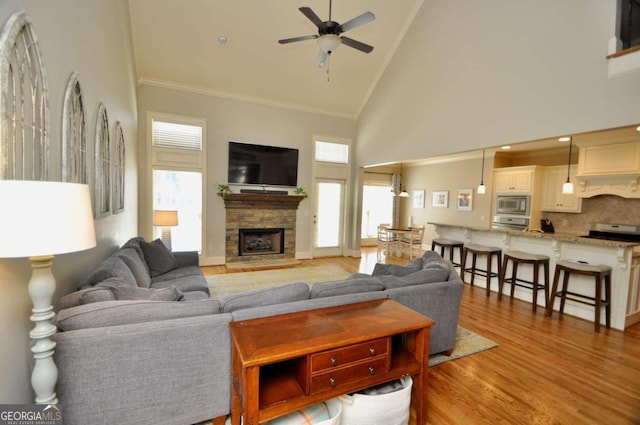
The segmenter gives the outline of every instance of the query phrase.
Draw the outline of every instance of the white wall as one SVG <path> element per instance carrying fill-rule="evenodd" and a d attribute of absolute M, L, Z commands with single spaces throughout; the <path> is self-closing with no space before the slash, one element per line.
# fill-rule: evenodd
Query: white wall
<path fill-rule="evenodd" d="M 430 222 L 455 224 L 477 228 L 490 228 L 491 219 L 493 172 L 493 157 L 487 156 L 485 161 L 484 178 L 484 183 L 486 187 L 486 195 L 477 195 L 476 190 L 480 180 L 482 165 L 482 158 L 476 158 L 450 162 L 425 165 L 410 165 L 404 167 L 403 178 L 403 184 L 411 196 L 414 190 L 425 190 L 425 208 L 413 208 L 412 198 L 405 198 L 401 200 L 400 213 L 400 225 L 407 225 L 408 217 L 412 216 L 414 224 L 426 225 L 423 241 L 425 245 L 430 246 L 432 239 L 439 236 L 434 232 L 434 227 L 426 224 Z M 472 211 L 467 211 L 456 210 L 456 193 L 457 189 L 472 189 Z M 448 204 L 446 208 L 432 206 L 432 197 L 433 191 L 448 191 Z"/>
<path fill-rule="evenodd" d="M 114 131 L 116 121 L 120 121 L 126 143 L 126 169 L 125 212 L 96 220 L 97 247 L 81 253 L 59 255 L 54 260 L 53 272 L 58 282 L 54 302 L 62 295 L 73 291 L 82 276 L 127 239 L 137 234 L 137 191 L 136 130 L 137 125 L 135 81 L 127 0 L 59 0 L 53 1 L 31 0 L 1 0 L 0 5 L 0 27 L 15 12 L 25 10 L 32 21 L 44 62 L 49 90 L 50 122 L 50 180 L 61 180 L 61 143 L 63 98 L 68 80 L 72 72 L 77 72 L 83 92 L 87 124 L 88 158 L 92 159 L 97 110 L 100 101 L 106 106 L 109 117 L 110 131 Z M 34 399 L 30 384 L 31 366 L 30 341 L 27 332 L 33 327 L 29 319 L 32 304 L 26 290 L 31 271 L 27 259 L 0 260 L 0 339 L 2 347 L 0 351 L 0 403 L 30 403 Z M 90 159 L 90 175 L 93 171 L 93 163 Z"/>
<path fill-rule="evenodd" d="M 301 202 L 298 211 L 296 238 L 296 253 L 306 255 L 311 251 L 313 202 L 312 160 L 313 134 L 319 134 L 344 139 L 355 140 L 355 122 L 347 119 L 281 108 L 276 106 L 262 105 L 214 96 L 209 94 L 143 84 L 139 88 L 138 113 L 141 118 L 138 134 L 140 161 L 140 230 L 145 236 L 150 228 L 148 213 L 143 206 L 150 202 L 144 195 L 149 191 L 147 177 L 142 171 L 146 166 L 145 146 L 147 142 L 146 127 L 142 121 L 148 111 L 167 113 L 207 119 L 206 197 L 206 216 L 203 221 L 206 226 L 206 242 L 203 263 L 223 264 L 225 255 L 225 213 L 223 200 L 216 194 L 215 183 L 227 183 L 228 141 L 233 140 L 259 144 L 299 148 L 299 166 L 298 185 L 308 189 L 310 198 Z M 353 229 L 347 229 L 347 234 L 351 234 Z"/>
<path fill-rule="evenodd" d="M 640 120 L 640 72 L 607 79 L 608 40 L 614 35 L 616 0 L 540 0 L 532 1 L 490 0 L 479 2 L 459 0 L 429 0 L 424 3 L 358 121 L 357 158 L 361 166 L 459 152 L 472 149 L 634 124 Z"/>

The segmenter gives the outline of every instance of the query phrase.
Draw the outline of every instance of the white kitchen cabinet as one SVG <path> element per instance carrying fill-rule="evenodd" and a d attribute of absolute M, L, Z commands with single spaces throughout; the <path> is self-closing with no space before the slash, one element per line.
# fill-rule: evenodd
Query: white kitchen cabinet
<path fill-rule="evenodd" d="M 562 194 L 562 185 L 566 182 L 567 174 L 567 166 L 551 166 L 542 168 L 542 177 L 541 210 L 549 212 L 581 213 L 582 199 L 577 196 L 574 190 L 574 194 Z M 576 176 L 577 172 L 574 166 L 570 173 L 570 179 L 576 186 Z"/>
<path fill-rule="evenodd" d="M 535 167 L 509 167 L 507 168 L 499 168 L 494 170 L 494 189 L 496 193 L 525 193 L 529 194 L 533 191 L 533 186 Z"/>
<path fill-rule="evenodd" d="M 578 176 L 623 175 L 637 175 L 640 171 L 640 141 L 636 142 L 624 143 L 605 145 L 600 145 L 580 147 L 578 169 Z"/>

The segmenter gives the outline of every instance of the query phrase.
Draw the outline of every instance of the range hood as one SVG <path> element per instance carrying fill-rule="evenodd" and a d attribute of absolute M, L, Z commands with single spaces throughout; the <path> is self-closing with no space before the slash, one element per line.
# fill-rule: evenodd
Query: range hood
<path fill-rule="evenodd" d="M 576 177 L 577 185 L 575 192 L 578 197 L 586 198 L 601 195 L 615 195 L 627 198 L 640 198 L 639 186 L 640 182 L 640 141 L 633 142 L 580 147 L 578 170 Z"/>

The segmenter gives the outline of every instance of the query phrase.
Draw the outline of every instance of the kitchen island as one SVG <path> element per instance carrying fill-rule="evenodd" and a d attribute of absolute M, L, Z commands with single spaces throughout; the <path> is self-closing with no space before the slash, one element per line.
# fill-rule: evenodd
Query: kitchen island
<path fill-rule="evenodd" d="M 591 264 L 604 264 L 612 267 L 611 327 L 615 329 L 621 330 L 640 321 L 640 242 L 625 242 L 588 238 L 572 234 L 529 232 L 507 229 L 476 228 L 464 226 L 430 222 L 439 237 L 460 240 L 466 245 L 472 243 L 500 247 L 502 251 L 515 250 L 550 256 L 550 285 L 552 284 L 556 261 L 563 259 L 585 261 Z M 594 321 L 594 308 L 567 300 L 564 313 L 579 317 L 590 321 Z M 570 282 L 570 290 L 592 296 L 594 289 L 593 279 L 572 274 Z M 531 290 L 516 287 L 514 297 L 531 303 L 532 297 Z M 519 267 L 518 275 L 530 280 L 532 276 L 531 267 Z M 486 278 L 476 277 L 475 284 L 486 288 Z M 507 300 L 511 285 L 505 285 L 503 301 Z M 494 278 L 491 290 L 498 292 L 497 284 Z M 559 302 L 557 298 L 553 309 L 558 310 Z M 478 267 L 485 268 L 486 264 L 482 264 L 480 258 Z M 543 299 L 539 299 L 538 304 L 543 306 Z M 604 310 L 601 317 L 604 324 Z"/>

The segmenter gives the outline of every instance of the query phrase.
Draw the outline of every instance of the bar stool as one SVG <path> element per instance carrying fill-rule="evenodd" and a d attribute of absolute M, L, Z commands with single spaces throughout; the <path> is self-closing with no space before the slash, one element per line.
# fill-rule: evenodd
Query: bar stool
<path fill-rule="evenodd" d="M 546 311 L 546 315 L 550 317 L 552 316 L 554 301 L 557 295 L 561 300 L 559 312 L 563 314 L 566 299 L 595 307 L 595 332 L 599 332 L 600 328 L 600 320 L 601 306 L 605 306 L 606 328 L 610 328 L 611 314 L 610 310 L 611 294 L 611 275 L 612 267 L 604 265 L 595 265 L 565 260 L 560 260 L 556 264 L 552 289 Z M 571 273 L 579 275 L 593 276 L 595 280 L 595 290 L 594 297 L 590 297 L 585 295 L 569 291 L 568 286 L 569 278 Z M 561 272 L 563 272 L 563 287 L 561 291 L 557 291 L 557 287 Z M 601 299 L 602 295 L 602 283 L 604 279 L 605 297 L 604 301 Z"/>
<path fill-rule="evenodd" d="M 499 278 L 499 274 L 502 260 L 502 253 L 501 248 L 476 244 L 469 244 L 463 248 L 463 254 L 461 270 L 461 275 L 463 282 L 465 272 L 471 272 L 471 279 L 470 284 L 474 287 L 474 279 L 476 274 L 486 277 L 486 295 L 490 296 L 490 286 L 491 278 L 494 277 Z M 478 256 L 487 256 L 486 270 L 480 269 L 476 266 L 476 261 Z M 472 255 L 472 266 L 469 268 L 466 267 L 466 261 L 469 253 Z M 497 268 L 498 272 L 492 272 L 492 261 L 495 256 L 497 260 Z"/>
<path fill-rule="evenodd" d="M 505 283 L 511 284 L 510 296 L 514 298 L 514 291 L 516 286 L 524 287 L 532 290 L 533 294 L 533 301 L 532 311 L 535 313 L 537 309 L 538 289 L 544 289 L 545 308 L 547 304 L 549 296 L 549 257 L 545 255 L 533 254 L 514 250 L 512 251 L 507 251 L 504 255 L 503 263 L 500 274 L 498 300 L 501 300 L 503 293 L 503 287 Z M 517 273 L 519 264 L 531 264 L 533 267 L 533 276 L 531 281 L 523 279 L 517 277 Z M 511 277 L 505 278 L 506 270 L 510 260 L 512 263 L 512 270 Z M 539 267 L 543 265 L 544 275 L 544 283 L 539 282 Z"/>
<path fill-rule="evenodd" d="M 454 240 L 443 238 L 436 238 L 432 240 L 431 250 L 436 252 L 436 247 L 440 247 L 440 255 L 444 258 L 445 249 L 448 248 L 449 250 L 449 258 L 452 264 L 457 267 L 461 267 L 461 264 L 454 262 L 454 251 L 457 247 L 460 261 L 462 260 L 464 243 L 462 241 Z"/>

